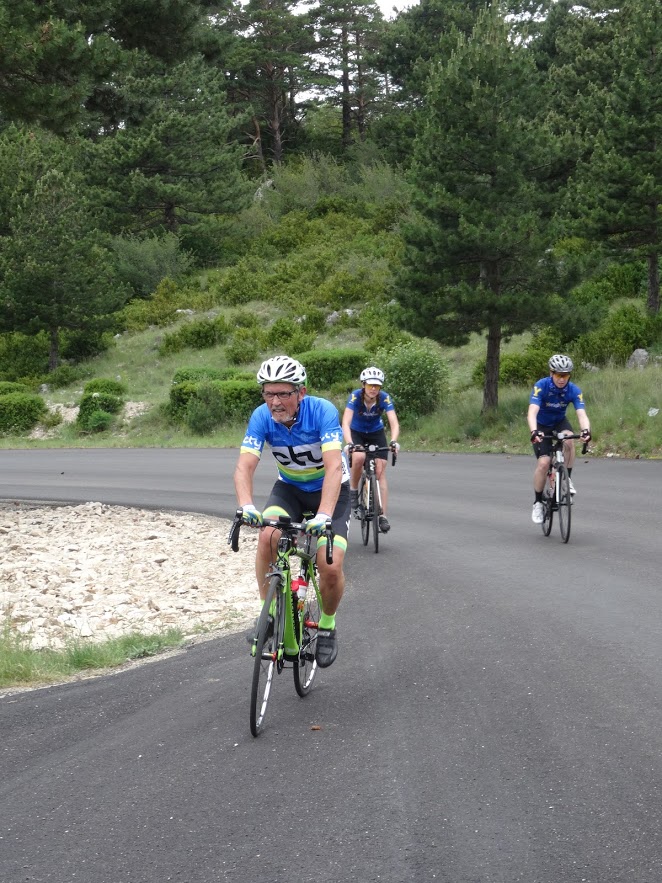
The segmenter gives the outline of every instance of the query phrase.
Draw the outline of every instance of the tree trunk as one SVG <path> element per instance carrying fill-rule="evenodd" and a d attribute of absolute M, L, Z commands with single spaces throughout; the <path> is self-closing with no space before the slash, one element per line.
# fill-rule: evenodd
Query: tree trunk
<path fill-rule="evenodd" d="M 656 250 L 648 255 L 648 279 L 647 310 L 652 315 L 657 315 L 660 310 L 660 287 L 659 264 L 659 256 Z"/>
<path fill-rule="evenodd" d="M 341 87 L 342 94 L 341 99 L 342 121 L 342 147 L 345 151 L 352 143 L 351 126 L 351 106 L 350 83 L 349 56 L 348 34 L 346 29 L 343 25 L 342 34 L 342 64 Z"/>
<path fill-rule="evenodd" d="M 49 329 L 49 372 L 55 370 L 59 365 L 59 330 L 56 326 Z"/>
<path fill-rule="evenodd" d="M 500 347 L 502 335 L 501 327 L 498 323 L 490 326 L 488 330 L 487 351 L 483 397 L 481 413 L 496 410 L 498 403 L 499 369 L 500 363 Z"/>

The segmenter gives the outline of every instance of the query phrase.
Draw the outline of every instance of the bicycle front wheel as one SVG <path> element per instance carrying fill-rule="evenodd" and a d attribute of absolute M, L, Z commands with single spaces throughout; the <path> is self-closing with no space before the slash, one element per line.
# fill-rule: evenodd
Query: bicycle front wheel
<path fill-rule="evenodd" d="M 317 669 L 317 664 L 315 660 L 318 625 L 321 611 L 318 592 L 311 578 L 303 608 L 299 613 L 301 627 L 299 643 L 300 649 L 298 659 L 294 661 L 294 682 L 296 691 L 300 697 L 306 696 L 312 687 Z"/>
<path fill-rule="evenodd" d="M 278 647 L 282 642 L 284 606 L 283 602 L 282 577 L 279 573 L 271 577 L 265 601 L 258 620 L 257 637 L 251 690 L 250 713 L 250 728 L 253 736 L 257 737 L 262 730 L 273 683 L 273 678 L 278 669 Z"/>
<path fill-rule="evenodd" d="M 550 474 L 548 473 L 543 491 L 543 521 L 541 525 L 542 531 L 545 536 L 549 536 L 552 528 L 554 508 L 555 504 L 554 488 L 550 478 Z"/>
<path fill-rule="evenodd" d="M 359 507 L 361 522 L 361 533 L 364 546 L 368 544 L 370 531 L 370 511 L 372 507 L 372 503 L 370 497 L 370 484 L 362 476 L 359 486 Z"/>
<path fill-rule="evenodd" d="M 559 465 L 557 474 L 559 501 L 559 525 L 562 539 L 564 543 L 568 542 L 570 535 L 571 519 L 572 503 L 569 484 L 569 477 L 566 465 Z"/>
<path fill-rule="evenodd" d="M 381 511 L 379 503 L 379 493 L 376 475 L 373 474 L 370 479 L 370 486 L 371 506 L 373 522 L 372 526 L 373 534 L 374 551 L 378 554 L 379 548 L 379 518 Z"/>

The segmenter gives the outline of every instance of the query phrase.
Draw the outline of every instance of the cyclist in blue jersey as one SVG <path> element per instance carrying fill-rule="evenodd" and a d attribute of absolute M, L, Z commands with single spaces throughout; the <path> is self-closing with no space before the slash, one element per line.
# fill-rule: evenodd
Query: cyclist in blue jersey
<path fill-rule="evenodd" d="M 383 390 L 384 374 L 379 368 L 372 366 L 363 370 L 360 375 L 362 388 L 354 390 L 349 397 L 342 419 L 343 434 L 346 444 L 365 445 L 372 444 L 382 448 L 387 446 L 386 434 L 382 415 L 386 414 L 389 425 L 391 439 L 390 446 L 392 450 L 398 451 L 400 446 L 397 440 L 400 432 L 399 424 L 391 396 Z M 376 474 L 380 487 L 381 504 L 382 512 L 379 518 L 379 529 L 385 534 L 391 529 L 387 516 L 388 488 L 386 478 L 387 452 L 380 452 L 375 459 Z M 366 454 L 358 451 L 353 453 L 350 483 L 350 498 L 352 511 L 356 512 L 358 505 L 358 485 Z"/>
<path fill-rule="evenodd" d="M 531 521 L 538 524 L 543 522 L 542 494 L 551 456 L 552 440 L 543 436 L 553 430 L 573 433 L 573 429 L 566 416 L 566 411 L 569 404 L 573 403 L 577 416 L 583 441 L 589 441 L 591 437 L 590 424 L 586 411 L 581 389 L 569 380 L 574 364 L 568 356 L 561 354 L 554 354 L 549 360 L 550 375 L 536 382 L 531 393 L 527 417 L 531 440 L 537 460 L 534 476 L 534 502 Z M 576 455 L 574 441 L 569 439 L 564 442 L 564 455 L 570 476 Z M 576 491 L 572 480 L 570 480 L 570 493 L 574 495 Z"/>
<path fill-rule="evenodd" d="M 321 667 L 331 666 L 337 655 L 335 615 L 344 591 L 345 581 L 343 566 L 350 518 L 349 497 L 349 471 L 342 450 L 342 435 L 337 408 L 328 400 L 306 395 L 306 370 L 298 361 L 284 355 L 264 361 L 256 375 L 265 401 L 252 414 L 242 443 L 234 477 L 238 502 L 243 511 L 242 521 L 252 526 L 261 527 L 264 519 L 288 515 L 296 522 L 303 521 L 305 513 L 316 513 L 306 523 L 306 531 L 319 539 L 317 562 L 323 610 L 320 617 L 316 649 L 317 664 Z M 261 513 L 255 506 L 253 499 L 253 480 L 265 443 L 269 445 L 276 460 L 279 476 Z M 263 601 L 267 590 L 266 576 L 276 550 L 275 528 L 263 528 L 260 532 L 256 557 L 256 574 L 260 595 Z M 328 565 L 324 551 L 326 541 L 323 536 L 328 518 L 332 521 L 334 536 L 333 562 Z"/>

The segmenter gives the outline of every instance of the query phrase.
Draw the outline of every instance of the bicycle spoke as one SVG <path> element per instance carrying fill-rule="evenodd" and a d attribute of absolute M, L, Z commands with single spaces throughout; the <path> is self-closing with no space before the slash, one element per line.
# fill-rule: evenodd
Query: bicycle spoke
<path fill-rule="evenodd" d="M 572 501 L 569 486 L 569 478 L 567 469 L 564 465 L 560 465 L 558 469 L 558 482 L 559 486 L 558 490 L 559 506 L 559 525 L 562 539 L 564 543 L 568 542 L 570 535 Z"/>
<path fill-rule="evenodd" d="M 256 644 L 251 692 L 250 719 L 250 726 L 253 737 L 257 737 L 262 729 L 272 688 L 273 678 L 278 666 L 278 651 L 279 635 L 282 635 L 282 579 L 280 575 L 274 575 L 271 579 L 265 601 L 258 622 L 258 635 Z"/>
<path fill-rule="evenodd" d="M 299 696 L 304 697 L 311 689 L 317 670 L 317 665 L 315 658 L 318 624 L 321 610 L 316 580 L 310 578 L 308 588 L 303 608 L 299 614 L 301 619 L 300 646 L 299 656 L 294 662 L 294 678 L 295 688 Z"/>

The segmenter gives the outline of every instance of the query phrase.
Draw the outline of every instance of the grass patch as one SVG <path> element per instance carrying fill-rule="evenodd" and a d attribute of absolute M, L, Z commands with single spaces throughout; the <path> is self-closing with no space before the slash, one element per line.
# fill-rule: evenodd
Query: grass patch
<path fill-rule="evenodd" d="M 134 633 L 97 643 L 78 641 L 71 642 L 62 650 L 32 649 L 29 638 L 13 629 L 10 620 L 6 617 L 0 636 L 0 689 L 12 686 L 32 686 L 47 685 L 65 680 L 83 672 L 116 668 L 128 662 L 153 656 L 181 645 L 184 635 L 179 629 L 169 629 L 161 634 L 149 635 Z"/>

